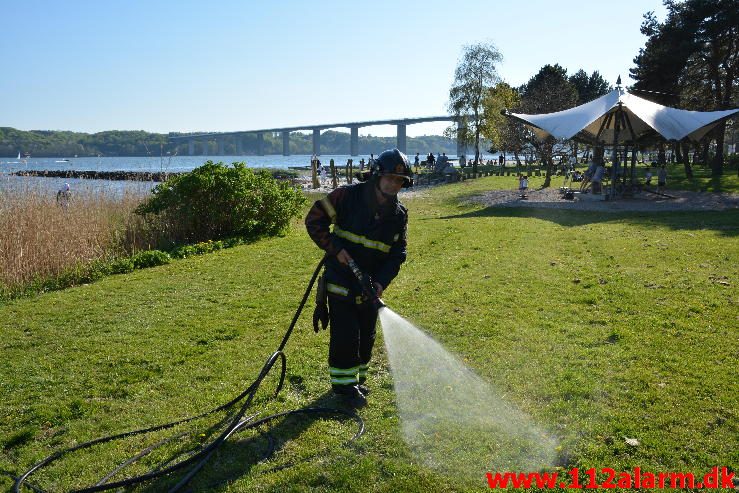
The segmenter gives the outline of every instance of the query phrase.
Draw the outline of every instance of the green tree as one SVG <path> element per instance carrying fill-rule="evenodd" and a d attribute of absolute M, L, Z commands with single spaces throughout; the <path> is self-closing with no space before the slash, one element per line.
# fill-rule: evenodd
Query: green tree
<path fill-rule="evenodd" d="M 659 22 L 651 11 L 646 14 L 640 30 L 649 38 L 634 60 L 635 67 L 630 70 L 631 76 L 636 82 L 633 87 L 638 90 L 652 91 L 653 99 L 664 104 L 702 110 L 715 110 L 728 109 L 736 105 L 736 87 L 739 76 L 739 10 L 736 0 L 664 0 L 668 18 L 663 22 Z M 723 173 L 723 147 L 726 124 L 722 123 L 707 137 L 716 141 L 716 154 L 712 163 L 712 174 L 717 177 Z"/>
<path fill-rule="evenodd" d="M 500 82 L 494 87 L 487 91 L 483 104 L 486 117 L 483 128 L 482 135 L 492 143 L 491 153 L 495 150 L 513 154 L 520 167 L 520 155 L 524 150 L 527 144 L 525 130 L 522 124 L 504 116 L 502 112 L 506 110 L 515 112 L 519 111 L 521 99 L 518 90 L 504 82 Z"/>
<path fill-rule="evenodd" d="M 488 42 L 465 46 L 460 60 L 455 71 L 455 77 L 449 95 L 448 109 L 455 117 L 461 131 L 457 138 L 466 143 L 474 143 L 475 151 L 475 157 L 473 165 L 473 173 L 477 174 L 477 166 L 480 161 L 480 138 L 484 125 L 485 115 L 483 103 L 486 94 L 500 79 L 497 70 L 497 66 L 502 60 L 502 55 L 494 45 Z"/>
<path fill-rule="evenodd" d="M 569 77 L 569 80 L 576 90 L 578 94 L 578 98 L 577 105 L 581 105 L 596 99 L 610 92 L 613 88 L 602 76 L 596 69 L 589 77 L 583 69 L 579 69 L 576 73 Z M 577 159 L 578 149 L 578 142 L 572 141 L 572 155 Z"/>
<path fill-rule="evenodd" d="M 557 64 L 553 65 L 548 64 L 541 68 L 539 72 L 530 79 L 522 88 L 521 105 L 522 112 L 530 114 L 549 113 L 564 110 L 576 106 L 578 101 L 578 93 L 575 87 L 568 79 L 566 69 Z M 553 156 L 557 148 L 557 142 L 551 137 L 541 141 L 532 136 L 529 141 L 534 147 L 541 160 L 546 165 L 546 174 L 543 186 L 546 187 L 550 186 L 553 167 Z"/>
<path fill-rule="evenodd" d="M 578 94 L 578 99 L 577 104 L 580 105 L 598 98 L 610 92 L 613 88 L 602 76 L 596 69 L 589 77 L 583 69 L 579 69 L 576 73 L 569 77 L 569 81 L 575 88 Z"/>

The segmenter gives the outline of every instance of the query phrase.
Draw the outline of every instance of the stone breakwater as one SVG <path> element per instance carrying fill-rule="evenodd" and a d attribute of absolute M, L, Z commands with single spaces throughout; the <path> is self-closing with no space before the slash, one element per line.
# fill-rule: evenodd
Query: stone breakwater
<path fill-rule="evenodd" d="M 155 172 L 133 171 L 102 171 L 86 170 L 82 171 L 76 170 L 23 170 L 11 174 L 18 176 L 60 178 L 92 179 L 99 180 L 122 180 L 152 182 L 162 182 L 171 177 L 184 174 L 187 172 Z M 297 177 L 297 173 L 283 170 L 275 170 L 270 172 L 274 178 L 281 180 L 293 180 Z"/>
<path fill-rule="evenodd" d="M 96 171 L 88 170 L 84 171 L 72 170 L 25 170 L 12 173 L 18 176 L 27 176 L 57 178 L 93 179 L 102 180 L 120 180 L 161 182 L 170 177 L 182 174 L 178 172 L 148 172 L 126 171 Z"/>

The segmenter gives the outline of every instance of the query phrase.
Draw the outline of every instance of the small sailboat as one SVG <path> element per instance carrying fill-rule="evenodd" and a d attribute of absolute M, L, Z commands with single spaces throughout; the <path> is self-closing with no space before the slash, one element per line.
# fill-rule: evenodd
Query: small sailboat
<path fill-rule="evenodd" d="M 21 154 L 19 150 L 18 154 L 17 161 L 13 162 L 11 161 L 6 162 L 6 164 L 21 164 Z"/>

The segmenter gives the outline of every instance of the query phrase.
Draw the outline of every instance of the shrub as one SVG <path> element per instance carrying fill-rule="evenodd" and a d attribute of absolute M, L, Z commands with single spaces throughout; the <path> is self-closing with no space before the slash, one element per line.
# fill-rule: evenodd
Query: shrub
<path fill-rule="evenodd" d="M 91 263 L 89 267 L 89 274 L 92 280 L 100 279 L 113 273 L 113 263 L 108 259 L 101 259 Z"/>
<path fill-rule="evenodd" d="M 244 244 L 244 240 L 238 237 L 232 237 L 224 240 L 223 241 L 224 248 L 230 248 Z"/>
<path fill-rule="evenodd" d="M 110 266 L 110 274 L 119 274 L 132 272 L 135 268 L 133 261 L 129 258 L 121 258 L 112 262 Z"/>
<path fill-rule="evenodd" d="M 245 163 L 233 163 L 233 167 L 209 161 L 189 173 L 172 177 L 155 188 L 151 197 L 137 209 L 137 213 L 143 215 L 150 214 L 167 217 L 177 232 L 179 242 L 184 243 L 200 242 L 232 236 L 241 236 L 248 239 L 279 234 L 283 232 L 292 218 L 298 214 L 306 199 L 300 191 L 291 187 L 286 183 L 276 181 L 266 169 L 256 172 L 246 167 Z"/>
<path fill-rule="evenodd" d="M 197 252 L 194 246 L 190 245 L 185 245 L 179 247 L 175 249 L 170 253 L 173 258 L 183 259 L 192 256 L 197 255 Z"/>
<path fill-rule="evenodd" d="M 136 269 L 144 268 L 162 265 L 169 263 L 171 259 L 170 255 L 164 252 L 157 250 L 149 250 L 137 253 L 132 259 L 133 264 Z"/>
<path fill-rule="evenodd" d="M 213 251 L 212 242 L 208 241 L 206 242 L 200 242 L 194 245 L 193 246 L 196 253 L 196 254 L 200 255 L 208 253 L 210 253 Z"/>

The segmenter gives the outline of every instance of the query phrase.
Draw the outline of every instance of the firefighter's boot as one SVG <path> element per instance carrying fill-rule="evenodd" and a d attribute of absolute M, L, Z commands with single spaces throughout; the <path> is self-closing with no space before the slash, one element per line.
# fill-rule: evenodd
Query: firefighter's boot
<path fill-rule="evenodd" d="M 340 386 L 334 386 L 334 392 L 341 397 L 345 404 L 352 408 L 361 408 L 367 405 L 367 400 L 365 394 L 360 390 L 358 385 L 344 385 Z"/>

